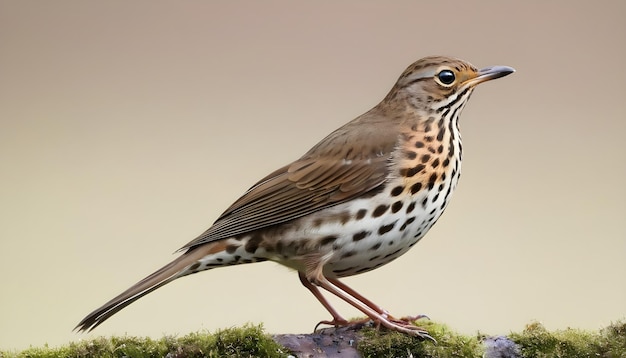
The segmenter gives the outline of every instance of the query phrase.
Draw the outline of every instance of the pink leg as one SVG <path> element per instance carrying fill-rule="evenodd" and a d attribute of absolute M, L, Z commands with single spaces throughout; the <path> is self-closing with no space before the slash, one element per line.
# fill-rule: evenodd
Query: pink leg
<path fill-rule="evenodd" d="M 394 319 L 389 317 L 385 311 L 344 284 L 335 279 L 328 279 L 320 273 L 315 278 L 315 284 L 321 287 L 345 301 L 365 314 L 375 322 L 389 329 L 403 333 L 413 335 L 421 338 L 434 340 L 424 329 L 414 326 L 409 323 Z M 347 322 L 330 305 L 321 293 L 303 273 L 299 273 L 300 280 L 315 296 L 333 316 L 333 321 L 329 324 L 334 324 Z"/>
<path fill-rule="evenodd" d="M 336 286 L 365 304 L 379 313 L 392 321 L 397 322 L 408 324 L 419 319 L 428 317 L 425 315 L 421 315 L 404 317 L 397 319 L 392 316 L 384 309 L 366 298 L 339 280 L 335 279 L 328 278 L 328 282 L 329 281 Z"/>
<path fill-rule="evenodd" d="M 315 331 L 320 324 L 324 324 L 336 326 L 340 326 L 347 325 L 349 322 L 340 315 L 332 306 L 321 293 L 318 288 L 311 283 L 305 276 L 303 273 L 299 272 L 299 278 L 301 282 L 305 287 L 311 291 L 311 292 L 318 300 L 329 312 L 332 315 L 333 319 L 332 321 L 321 321 L 315 326 Z"/>
<path fill-rule="evenodd" d="M 360 294 L 351 288 L 340 281 L 336 279 L 327 278 L 329 279 L 327 280 L 348 294 L 354 297 L 368 306 L 377 312 L 381 314 L 385 315 L 387 314 L 386 310 L 364 297 Z"/>

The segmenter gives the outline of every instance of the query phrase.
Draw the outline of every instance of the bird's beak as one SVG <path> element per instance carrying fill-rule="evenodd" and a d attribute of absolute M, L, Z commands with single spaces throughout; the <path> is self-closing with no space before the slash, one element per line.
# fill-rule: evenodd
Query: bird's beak
<path fill-rule="evenodd" d="M 472 87 L 480 83 L 499 78 L 500 78 L 508 75 L 516 71 L 512 67 L 504 66 L 492 66 L 479 70 L 477 76 L 467 81 Z"/>

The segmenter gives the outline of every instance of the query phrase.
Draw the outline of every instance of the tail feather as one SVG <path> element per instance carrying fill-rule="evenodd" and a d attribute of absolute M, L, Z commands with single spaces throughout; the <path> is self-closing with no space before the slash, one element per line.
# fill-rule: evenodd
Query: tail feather
<path fill-rule="evenodd" d="M 194 248 L 188 251 L 173 261 L 140 281 L 86 316 L 74 329 L 80 332 L 87 332 L 92 330 L 116 313 L 127 306 L 145 295 L 170 282 L 189 273 L 185 272 L 187 268 L 195 263 L 205 255 L 207 251 Z"/>

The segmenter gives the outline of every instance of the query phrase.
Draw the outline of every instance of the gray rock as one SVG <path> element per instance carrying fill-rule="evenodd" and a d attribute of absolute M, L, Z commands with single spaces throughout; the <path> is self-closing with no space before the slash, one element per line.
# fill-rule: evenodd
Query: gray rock
<path fill-rule="evenodd" d="M 519 348 L 516 343 L 506 337 L 502 336 L 496 336 L 492 337 L 488 337 L 483 340 L 483 343 L 485 347 L 485 354 L 482 356 L 485 358 L 520 358 L 520 353 Z"/>

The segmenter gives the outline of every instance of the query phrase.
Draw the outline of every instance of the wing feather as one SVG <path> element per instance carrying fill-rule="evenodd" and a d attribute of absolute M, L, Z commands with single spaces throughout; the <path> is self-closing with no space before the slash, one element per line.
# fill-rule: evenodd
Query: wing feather
<path fill-rule="evenodd" d="M 367 193 L 383 185 L 388 175 L 389 161 L 397 139 L 392 130 L 361 134 L 361 138 L 347 138 L 359 133 L 353 127 L 359 124 L 358 119 L 331 134 L 300 159 L 275 171 L 258 182 L 224 212 L 208 230 L 186 245 L 180 250 L 188 249 L 205 243 L 228 238 L 289 221 L 346 201 Z M 359 148 L 342 145 L 337 151 L 337 144 L 354 143 L 365 143 Z"/>

